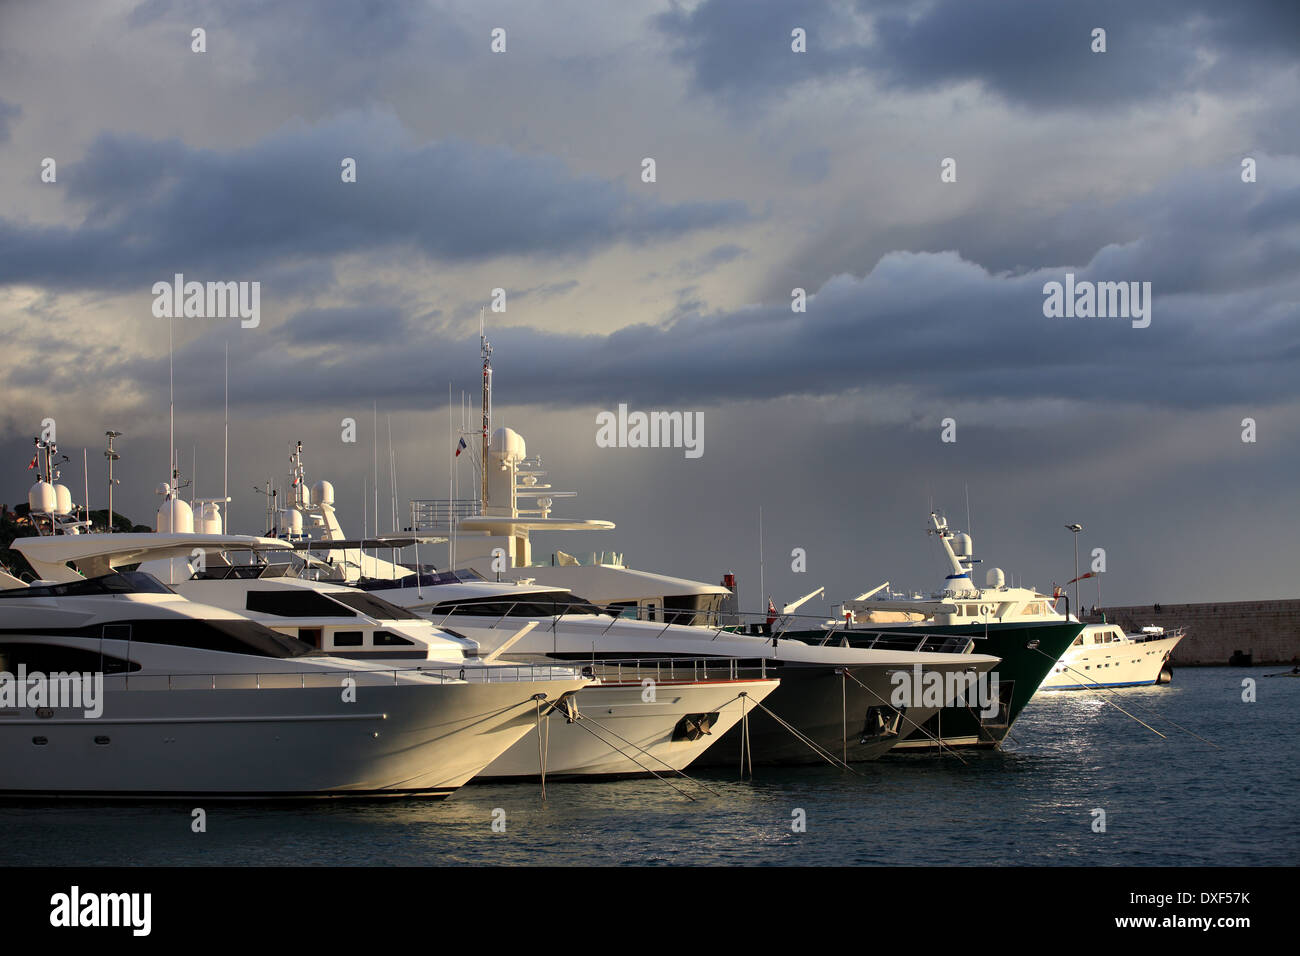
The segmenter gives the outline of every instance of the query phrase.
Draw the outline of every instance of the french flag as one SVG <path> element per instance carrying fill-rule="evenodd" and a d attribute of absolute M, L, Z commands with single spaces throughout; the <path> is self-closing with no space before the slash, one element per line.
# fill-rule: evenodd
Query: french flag
<path fill-rule="evenodd" d="M 459 439 L 458 445 L 455 451 L 455 457 L 459 457 L 460 454 L 468 447 L 466 442 L 463 437 Z"/>

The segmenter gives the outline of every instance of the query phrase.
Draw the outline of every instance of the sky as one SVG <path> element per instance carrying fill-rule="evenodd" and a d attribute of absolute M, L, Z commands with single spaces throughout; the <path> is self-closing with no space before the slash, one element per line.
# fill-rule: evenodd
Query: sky
<path fill-rule="evenodd" d="M 534 552 L 619 550 L 631 566 L 712 582 L 735 570 L 745 609 L 827 587 L 812 614 L 884 582 L 929 592 L 946 571 L 936 542 L 924 534 L 932 508 L 972 535 L 982 563 L 1041 590 L 1074 577 L 1074 521 L 1084 571 L 1103 548 L 1106 574 L 1084 585 L 1083 603 L 1134 604 L 1296 597 L 1300 384 L 1300 7 L 1291 2 L 961 0 L 452 3 L 5 0 L 0 18 L 0 502 L 24 500 L 33 438 L 52 417 L 74 497 L 106 506 L 105 430 L 121 431 L 114 508 L 150 525 L 168 469 L 170 367 L 180 468 L 198 496 L 232 495 L 231 530 L 262 531 L 265 481 L 285 484 L 293 443 L 303 441 L 309 479 L 335 483 L 345 531 L 372 530 L 376 458 L 382 531 L 409 499 L 447 496 L 452 467 L 471 486 L 470 465 L 450 460 L 462 402 L 477 403 L 479 311 L 494 347 L 496 423 L 518 429 L 561 490 L 556 515 L 613 520 L 616 531 L 535 537 Z M 599 446 L 597 415 L 623 406 L 703 416 L 703 451 Z M 159 317 L 155 282 L 258 282 L 257 325 L 222 316 Z M 1072 280 L 1149 288 L 1149 318 L 1047 315 L 1045 287 Z M 229 457 L 224 456 L 225 355 L 229 355 Z"/>

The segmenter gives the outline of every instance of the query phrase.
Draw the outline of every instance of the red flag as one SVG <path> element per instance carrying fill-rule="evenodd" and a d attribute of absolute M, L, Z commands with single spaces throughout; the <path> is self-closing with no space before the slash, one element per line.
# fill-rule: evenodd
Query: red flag
<path fill-rule="evenodd" d="M 770 625 L 777 619 L 777 612 L 773 602 L 769 595 L 768 609 L 767 610 L 768 615 L 767 620 L 767 624 Z"/>
<path fill-rule="evenodd" d="M 34 456 L 28 466 L 28 470 L 31 470 L 35 468 L 37 463 L 37 456 Z"/>

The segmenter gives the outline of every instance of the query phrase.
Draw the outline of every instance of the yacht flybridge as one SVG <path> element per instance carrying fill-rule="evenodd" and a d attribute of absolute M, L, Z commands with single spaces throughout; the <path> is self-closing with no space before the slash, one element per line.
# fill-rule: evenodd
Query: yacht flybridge
<path fill-rule="evenodd" d="M 952 531 L 943 517 L 931 512 L 928 533 L 938 540 L 950 569 L 941 587 L 928 597 L 886 595 L 887 583 L 842 604 L 843 619 L 826 622 L 821 628 L 793 632 L 797 637 L 866 646 L 924 647 L 937 637 L 968 639 L 978 652 L 1000 658 L 996 675 L 1000 706 L 986 713 L 967 707 L 946 707 L 900 745 L 898 750 L 931 750 L 940 746 L 985 748 L 998 747 L 1042 681 L 1084 627 L 1075 617 L 1056 613 L 1054 599 L 1031 588 L 1008 587 L 1002 569 L 988 571 L 984 588 L 972 582 L 976 563 L 970 536 Z"/>
<path fill-rule="evenodd" d="M 555 498 L 575 496 L 570 492 L 556 492 L 547 481 L 540 457 L 529 457 L 524 437 L 510 428 L 497 428 L 488 451 L 487 481 L 488 503 L 482 514 L 461 516 L 455 523 L 455 566 L 471 568 L 490 578 L 529 582 L 569 589 L 595 604 L 647 620 L 687 624 L 719 624 L 722 604 L 731 593 L 728 588 L 627 567 L 622 553 L 607 551 L 593 552 L 584 558 L 558 550 L 541 560 L 534 558 L 532 534 L 538 532 L 614 530 L 614 523 L 606 520 L 556 518 L 552 513 Z M 441 501 L 417 502 L 417 507 L 437 518 Z"/>

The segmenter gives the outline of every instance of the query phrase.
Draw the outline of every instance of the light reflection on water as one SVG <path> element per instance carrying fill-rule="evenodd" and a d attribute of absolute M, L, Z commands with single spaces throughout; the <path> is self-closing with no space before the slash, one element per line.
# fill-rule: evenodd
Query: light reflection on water
<path fill-rule="evenodd" d="M 189 805 L 0 804 L 0 863 L 40 865 L 247 864 L 425 865 L 430 864 L 693 864 L 697 865 L 936 864 L 1294 864 L 1300 852 L 1296 788 L 1300 771 L 1300 680 L 1258 680 L 1258 702 L 1241 702 L 1241 680 L 1284 668 L 1179 669 L 1171 687 L 1123 689 L 1108 698 L 1169 737 L 1163 740 L 1089 691 L 1038 695 L 1023 714 L 1005 751 L 948 757 L 893 757 L 846 772 L 826 766 L 776 770 L 759 767 L 752 783 L 720 769 L 699 777 L 718 793 L 678 782 L 700 799 L 692 803 L 656 779 L 587 784 L 550 782 L 544 805 L 537 785 L 468 786 L 448 801 L 342 802 L 277 805 L 208 805 L 208 833 L 191 833 Z M 1219 745 L 1218 750 L 1151 716 L 1153 710 Z M 1107 811 L 1107 832 L 1092 832 L 1094 807 Z M 495 808 L 506 810 L 506 833 L 491 831 Z M 807 832 L 792 832 L 794 810 L 806 811 Z"/>

